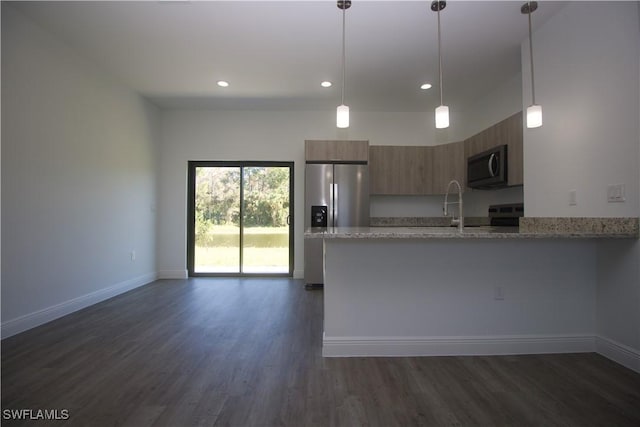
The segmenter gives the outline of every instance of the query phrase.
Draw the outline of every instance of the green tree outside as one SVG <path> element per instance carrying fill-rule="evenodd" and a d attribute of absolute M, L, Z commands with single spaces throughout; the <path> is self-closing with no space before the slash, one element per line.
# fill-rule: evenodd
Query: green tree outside
<path fill-rule="evenodd" d="M 243 195 L 244 265 L 288 266 L 289 231 L 287 223 L 289 212 L 289 167 L 249 166 L 243 168 L 235 167 L 215 167 L 196 167 L 195 210 L 196 266 L 210 268 L 238 266 L 240 214 L 240 179 L 243 179 Z"/>

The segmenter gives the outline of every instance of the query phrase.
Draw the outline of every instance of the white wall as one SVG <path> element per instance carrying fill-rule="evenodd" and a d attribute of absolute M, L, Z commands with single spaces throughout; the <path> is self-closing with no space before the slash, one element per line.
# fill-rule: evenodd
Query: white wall
<path fill-rule="evenodd" d="M 128 89 L 118 84 L 3 2 L 2 12 L 2 224 L 2 334 L 8 336 L 154 279 L 155 275 L 155 192 L 156 140 L 159 126 L 157 109 Z M 131 261 L 131 250 L 136 250 L 136 261 Z"/>
<path fill-rule="evenodd" d="M 534 58 L 537 102 L 543 106 L 543 127 L 524 131 L 524 196 L 527 216 L 639 217 L 640 191 L 640 10 L 637 2 L 571 2 L 534 33 Z M 600 242 L 598 252 L 597 329 L 600 339 L 598 351 L 640 372 L 640 242 L 636 241 Z M 531 101 L 528 40 L 522 43 L 523 103 L 525 108 Z M 627 201 L 623 203 L 606 203 L 607 184 L 626 184 Z M 577 206 L 569 206 L 568 192 L 574 188 L 577 192 Z"/>
<path fill-rule="evenodd" d="M 268 112 L 264 111 L 196 111 L 167 110 L 162 113 L 162 139 L 159 182 L 160 189 L 159 198 L 158 262 L 161 277 L 183 277 L 186 273 L 186 216 L 187 164 L 188 160 L 263 160 L 295 162 L 294 194 L 295 200 L 295 258 L 294 275 L 299 278 L 303 273 L 304 175 L 304 139 L 365 139 L 376 145 L 435 145 L 441 136 L 434 128 L 432 115 L 421 113 L 381 113 L 351 111 L 351 128 L 344 130 L 335 128 L 335 111 Z"/>
<path fill-rule="evenodd" d="M 2 139 L 0 136 L 0 190 L 2 186 L 1 161 L 2 143 Z M 1 196 L 0 199 L 0 241 L 1 243 L 1 223 L 2 225 L 1 216 L 2 209 L 1 206 Z M 1 262 L 0 265 L 0 290 L 2 289 L 2 273 Z M 0 108 L 0 134 L 1 132 L 1 126 L 2 122 L 1 117 L 1 105 Z M 2 15 L 2 7 L 0 7 L 0 22 Z M 1 249 L 2 245 L 0 244 L 0 259 L 2 258 L 1 253 Z M 0 291 L 0 306 L 1 306 L 2 297 Z M 0 70 L 0 82 L 2 74 L 1 69 Z M 0 33 L 0 46 L 2 38 Z M 0 197 L 1 195 L 1 189 L 0 191 Z M 1 308 L 0 313 L 1 315 Z M 1 53 L 0 56 L 1 58 Z"/>
<path fill-rule="evenodd" d="M 524 130 L 524 193 L 527 216 L 562 216 L 613 217 L 638 216 L 640 181 L 638 162 L 638 99 L 639 83 L 638 46 L 639 40 L 637 2 L 571 2 L 534 33 L 534 59 L 537 102 L 542 105 L 544 123 L 541 128 Z M 522 42 L 523 109 L 531 103 L 531 96 L 528 40 Z M 607 184 L 626 184 L 627 198 L 626 203 L 607 203 L 606 192 Z M 569 206 L 569 190 L 577 190 L 577 206 Z"/>
<path fill-rule="evenodd" d="M 466 138 L 476 134 L 492 125 L 497 123 L 514 114 L 522 110 L 522 75 L 519 71 L 518 73 L 488 94 L 465 108 L 462 119 Z"/>
<path fill-rule="evenodd" d="M 596 297 L 597 305 L 597 325 L 596 332 L 600 339 L 598 343 L 598 351 L 607 356 L 635 370 L 640 372 L 640 240 L 620 241 L 600 242 L 598 248 L 598 284 Z"/>

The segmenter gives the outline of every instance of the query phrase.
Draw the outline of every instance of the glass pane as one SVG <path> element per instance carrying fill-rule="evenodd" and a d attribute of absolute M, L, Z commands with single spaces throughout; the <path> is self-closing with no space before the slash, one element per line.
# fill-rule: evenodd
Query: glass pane
<path fill-rule="evenodd" d="M 240 261 L 240 167 L 196 167 L 195 194 L 195 244 L 194 271 L 198 273 L 239 273 Z"/>
<path fill-rule="evenodd" d="M 289 229 L 288 222 L 289 210 L 290 180 L 288 167 L 245 167 L 243 175 L 244 194 L 243 217 L 243 263 L 242 272 L 247 273 L 289 273 Z"/>

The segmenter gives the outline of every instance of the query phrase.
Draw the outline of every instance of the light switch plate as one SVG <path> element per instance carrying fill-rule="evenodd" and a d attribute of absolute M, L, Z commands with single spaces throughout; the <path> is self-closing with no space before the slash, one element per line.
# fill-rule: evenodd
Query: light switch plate
<path fill-rule="evenodd" d="M 625 192 L 625 184 L 612 184 L 607 186 L 607 199 L 608 203 L 613 203 L 624 202 L 626 201 Z"/>
<path fill-rule="evenodd" d="M 577 204 L 577 191 L 575 190 L 570 190 L 569 193 L 569 205 L 572 206 L 576 206 Z"/>

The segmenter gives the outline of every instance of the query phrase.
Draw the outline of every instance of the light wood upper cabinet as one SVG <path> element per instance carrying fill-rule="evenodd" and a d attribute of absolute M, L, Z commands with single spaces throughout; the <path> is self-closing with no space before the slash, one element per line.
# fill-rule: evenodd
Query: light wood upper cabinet
<path fill-rule="evenodd" d="M 457 179 L 464 187 L 465 175 L 464 141 L 436 146 L 370 146 L 370 193 L 376 195 L 418 195 L 445 194 L 448 183 L 453 179 Z"/>
<path fill-rule="evenodd" d="M 510 186 L 517 185 L 523 185 L 523 114 L 520 112 L 503 121 L 498 124 L 500 136 L 505 140 L 508 146 L 508 183 Z"/>
<path fill-rule="evenodd" d="M 460 142 L 445 144 L 432 147 L 432 162 L 433 160 L 432 175 L 431 194 L 444 194 L 450 181 L 454 179 L 458 181 L 464 189 L 466 181 L 466 159 L 464 155 L 465 142 Z"/>
<path fill-rule="evenodd" d="M 454 179 L 458 180 L 464 189 L 466 185 L 466 172 L 467 158 L 474 155 L 500 145 L 507 145 L 508 157 L 508 186 L 523 185 L 523 117 L 521 111 L 504 120 L 463 141 L 435 146 L 380 146 L 374 145 L 369 147 L 370 183 L 370 193 L 376 195 L 415 195 L 444 194 L 449 182 Z"/>
<path fill-rule="evenodd" d="M 500 145 L 507 145 L 508 159 L 508 186 L 523 185 L 523 117 L 522 112 L 519 112 L 465 140 L 465 159 L 471 156 Z"/>
<path fill-rule="evenodd" d="M 499 145 L 505 144 L 505 142 L 499 137 L 500 133 L 499 131 L 502 127 L 500 122 L 480 132 L 465 140 L 465 159 L 476 154 L 483 152 Z"/>
<path fill-rule="evenodd" d="M 305 161 L 362 161 L 367 162 L 369 159 L 369 142 L 352 140 L 345 141 L 333 140 L 305 140 Z"/>
<path fill-rule="evenodd" d="M 380 195 L 422 195 L 431 193 L 432 156 L 431 147 L 423 146 L 376 146 L 370 146 L 369 154 L 370 186 L 370 193 Z"/>

